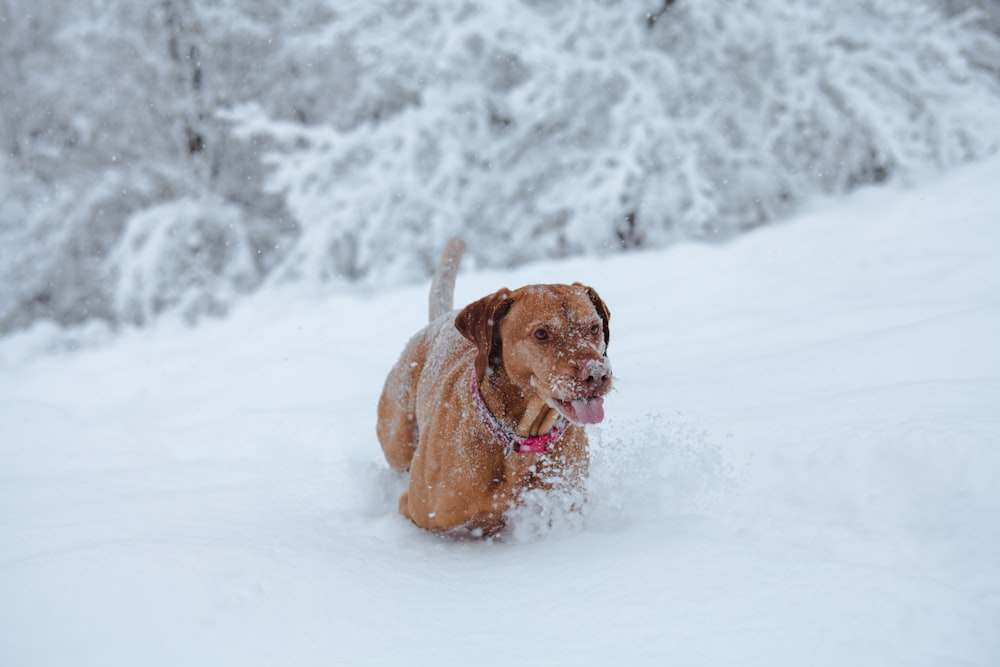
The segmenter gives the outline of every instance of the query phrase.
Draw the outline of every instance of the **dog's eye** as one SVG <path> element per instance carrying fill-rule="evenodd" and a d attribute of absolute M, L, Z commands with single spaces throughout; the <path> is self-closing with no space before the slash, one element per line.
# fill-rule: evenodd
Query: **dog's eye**
<path fill-rule="evenodd" d="M 548 332 L 544 329 L 539 329 L 534 332 L 534 336 L 537 340 L 541 341 L 548 340 L 549 336 Z"/>
<path fill-rule="evenodd" d="M 591 326 L 590 330 L 590 334 L 594 336 L 598 335 L 601 331 L 601 329 L 600 325 L 595 324 Z"/>

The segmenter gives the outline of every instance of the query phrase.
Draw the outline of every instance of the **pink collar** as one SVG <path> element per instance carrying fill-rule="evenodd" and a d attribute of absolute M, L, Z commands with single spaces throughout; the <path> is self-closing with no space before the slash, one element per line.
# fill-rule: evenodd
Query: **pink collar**
<path fill-rule="evenodd" d="M 473 402 L 486 428 L 505 448 L 505 456 L 509 456 L 513 452 L 524 454 L 536 454 L 550 452 L 556 443 L 563 435 L 569 425 L 569 421 L 560 414 L 551 430 L 543 435 L 523 437 L 501 424 L 491 412 L 482 397 L 475 372 L 473 371 L 471 388 Z"/>

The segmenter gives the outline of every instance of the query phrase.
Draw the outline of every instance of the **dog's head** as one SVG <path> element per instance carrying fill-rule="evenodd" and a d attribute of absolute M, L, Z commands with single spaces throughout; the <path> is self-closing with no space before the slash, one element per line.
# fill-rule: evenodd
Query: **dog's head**
<path fill-rule="evenodd" d="M 455 325 L 462 334 L 476 346 L 476 372 L 480 382 L 488 374 L 502 372 L 523 392 L 534 392 L 549 405 L 572 422 L 577 424 L 596 423 L 603 419 L 603 397 L 611 388 L 611 369 L 606 355 L 610 335 L 608 307 L 594 289 L 576 282 L 572 285 L 551 284 L 527 286 L 514 291 L 503 289 L 468 305 L 456 316 Z"/>

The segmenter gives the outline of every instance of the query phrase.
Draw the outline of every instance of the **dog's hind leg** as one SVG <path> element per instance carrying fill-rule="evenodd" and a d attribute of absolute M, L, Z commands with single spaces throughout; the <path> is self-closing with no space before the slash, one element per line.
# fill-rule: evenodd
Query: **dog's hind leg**
<path fill-rule="evenodd" d="M 423 364 L 424 342 L 419 334 L 410 341 L 403 353 L 400 360 L 392 369 L 385 382 L 378 406 L 377 435 L 388 463 L 394 468 L 401 471 L 408 471 L 418 443 L 419 433 L 416 416 L 416 387 Z"/>

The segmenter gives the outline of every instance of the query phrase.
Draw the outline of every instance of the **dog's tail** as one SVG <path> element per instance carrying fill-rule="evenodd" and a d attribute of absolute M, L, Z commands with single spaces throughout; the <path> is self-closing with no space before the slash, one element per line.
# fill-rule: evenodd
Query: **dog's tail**
<path fill-rule="evenodd" d="M 466 244 L 461 238 L 455 237 L 448 242 L 438 262 L 429 295 L 429 316 L 430 322 L 453 309 L 453 297 L 456 276 Z"/>

